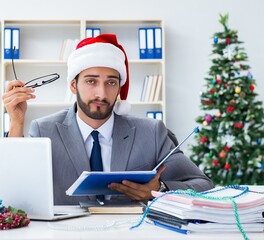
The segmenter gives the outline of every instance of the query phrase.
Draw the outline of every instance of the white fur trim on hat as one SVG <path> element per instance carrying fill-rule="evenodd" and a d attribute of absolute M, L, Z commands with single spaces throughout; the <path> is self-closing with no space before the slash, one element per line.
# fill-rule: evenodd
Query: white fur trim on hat
<path fill-rule="evenodd" d="M 77 49 L 69 56 L 68 61 L 68 70 L 67 81 L 70 82 L 81 72 L 86 69 L 94 67 L 106 67 L 114 69 L 118 71 L 120 75 L 121 79 L 120 85 L 122 86 L 125 84 L 127 76 L 126 69 L 125 60 L 125 56 L 123 52 L 112 44 L 108 43 L 101 43 L 99 42 L 97 43 L 90 44 Z"/>
<path fill-rule="evenodd" d="M 126 115 L 130 113 L 131 109 L 131 105 L 128 101 L 124 100 L 117 100 L 114 107 L 114 112 L 119 115 Z"/>

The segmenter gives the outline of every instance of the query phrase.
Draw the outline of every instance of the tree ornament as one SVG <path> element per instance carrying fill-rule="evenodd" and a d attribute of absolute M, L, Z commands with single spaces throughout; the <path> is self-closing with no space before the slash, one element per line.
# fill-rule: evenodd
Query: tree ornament
<path fill-rule="evenodd" d="M 234 122 L 233 126 L 238 129 L 241 129 L 245 126 L 243 124 L 238 122 Z"/>
<path fill-rule="evenodd" d="M 229 83 L 225 84 L 226 89 L 230 88 L 229 87 L 229 84 L 227 84 Z"/>
<path fill-rule="evenodd" d="M 247 95 L 243 92 L 241 92 L 239 96 L 242 98 L 243 98 Z"/>
<path fill-rule="evenodd" d="M 206 136 L 202 136 L 199 140 L 200 143 L 204 143 L 208 141 L 208 137 Z"/>
<path fill-rule="evenodd" d="M 215 89 L 210 89 L 209 93 L 212 94 L 213 94 L 218 91 Z"/>
<path fill-rule="evenodd" d="M 260 163 L 260 164 L 259 168 L 262 169 L 264 169 L 264 163 Z"/>
<path fill-rule="evenodd" d="M 212 157 L 213 155 L 212 151 L 211 150 L 208 154 L 209 157 Z"/>
<path fill-rule="evenodd" d="M 243 55 L 239 53 L 236 55 L 236 59 L 240 60 L 241 59 L 243 58 Z"/>
<path fill-rule="evenodd" d="M 218 93 L 216 92 L 212 95 L 215 97 L 219 96 L 218 95 Z"/>
<path fill-rule="evenodd" d="M 229 44 L 231 43 L 231 39 L 230 38 L 226 38 L 226 43 Z"/>
<path fill-rule="evenodd" d="M 221 111 L 218 111 L 216 115 L 218 118 L 222 117 L 222 115 Z"/>
<path fill-rule="evenodd" d="M 203 121 L 203 125 L 206 126 L 208 126 L 208 122 L 207 121 Z"/>
<path fill-rule="evenodd" d="M 213 159 L 212 162 L 213 166 L 215 166 L 215 167 L 219 165 L 219 161 L 215 159 Z"/>
<path fill-rule="evenodd" d="M 236 105 L 236 101 L 233 99 L 229 101 L 229 105 L 233 107 L 237 106 Z"/>
<path fill-rule="evenodd" d="M 208 144 L 208 149 L 212 149 L 213 148 L 213 144 L 211 143 Z"/>
<path fill-rule="evenodd" d="M 222 82 L 221 79 L 216 79 L 216 83 L 219 84 L 223 83 Z"/>
<path fill-rule="evenodd" d="M 236 174 L 237 177 L 241 177 L 243 174 L 244 173 L 240 170 L 242 169 L 238 169 L 237 173 Z"/>
<path fill-rule="evenodd" d="M 248 72 L 247 76 L 248 80 L 252 80 L 253 78 L 253 74 L 252 76 L 251 72 Z"/>
<path fill-rule="evenodd" d="M 234 108 L 230 106 L 228 108 L 227 106 L 227 111 L 231 113 L 234 111 Z"/>
<path fill-rule="evenodd" d="M 210 115 L 208 115 L 205 117 L 205 121 L 209 123 L 212 121 L 212 116 Z"/>
<path fill-rule="evenodd" d="M 239 94 L 241 92 L 241 88 L 240 87 L 236 87 L 235 89 L 235 93 Z"/>
<path fill-rule="evenodd" d="M 230 168 L 230 164 L 228 163 L 227 162 L 224 166 L 225 171 L 226 170 L 229 170 Z"/>
<path fill-rule="evenodd" d="M 216 84 L 216 80 L 214 79 L 213 78 L 211 82 L 214 86 Z"/>
<path fill-rule="evenodd" d="M 222 160 L 223 159 L 226 157 L 226 153 L 223 149 L 219 154 L 219 156 Z"/>
<path fill-rule="evenodd" d="M 214 37 L 214 43 L 217 44 L 218 42 L 218 37 Z"/>
<path fill-rule="evenodd" d="M 231 60 L 233 59 L 237 52 L 235 49 L 235 46 L 231 45 L 228 45 L 223 51 L 223 56 L 228 59 Z"/>
<path fill-rule="evenodd" d="M 226 145 L 224 148 L 224 149 L 226 152 L 230 151 L 230 147 Z"/>
<path fill-rule="evenodd" d="M 203 104 L 208 105 L 214 105 L 215 103 L 215 102 L 208 100 L 203 100 Z"/>
<path fill-rule="evenodd" d="M 262 141 L 262 139 L 258 139 L 257 142 L 258 145 L 261 145 Z"/>
<path fill-rule="evenodd" d="M 248 88 L 252 91 L 254 91 L 255 88 L 254 85 L 252 85 Z"/>

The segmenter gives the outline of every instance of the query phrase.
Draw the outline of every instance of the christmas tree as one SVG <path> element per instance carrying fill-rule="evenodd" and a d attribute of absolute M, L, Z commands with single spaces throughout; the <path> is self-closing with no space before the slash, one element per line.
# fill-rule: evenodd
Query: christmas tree
<path fill-rule="evenodd" d="M 249 65 L 247 65 L 248 58 L 244 48 L 242 46 L 243 42 L 238 40 L 237 31 L 229 29 L 228 24 L 228 14 L 221 16 L 219 21 L 223 26 L 223 32 L 216 32 L 213 37 L 212 64 L 209 70 L 205 85 L 206 89 L 201 95 L 201 108 L 203 115 L 197 117 L 196 121 L 199 125 L 200 131 L 195 136 L 195 143 L 190 147 L 191 153 L 190 157 L 205 173 L 217 185 L 244 184 L 252 184 L 264 185 L 264 112 L 261 101 L 257 100 L 258 95 L 255 90 L 256 84 L 256 80 L 254 79 Z"/>

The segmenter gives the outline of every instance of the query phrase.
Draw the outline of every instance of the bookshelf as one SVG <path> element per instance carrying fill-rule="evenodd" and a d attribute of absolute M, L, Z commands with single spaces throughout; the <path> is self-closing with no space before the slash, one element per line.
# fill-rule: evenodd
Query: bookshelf
<path fill-rule="evenodd" d="M 67 64 L 65 60 L 61 60 L 61 49 L 65 39 L 81 39 L 85 38 L 86 27 L 100 28 L 102 33 L 112 33 L 116 34 L 119 42 L 126 50 L 129 62 L 130 72 L 130 88 L 128 96 L 128 100 L 131 104 L 131 115 L 146 117 L 147 111 L 161 111 L 163 114 L 163 120 L 166 124 L 165 87 L 165 34 L 162 20 L 1 20 L 1 71 L 0 88 L 2 96 L 8 80 L 12 80 L 15 78 L 13 73 L 11 59 L 4 59 L 4 27 L 20 28 L 20 55 L 19 59 L 15 59 L 15 65 L 17 76 L 20 80 L 25 81 L 47 74 L 56 73 L 60 74 L 60 79 L 53 83 L 43 87 L 35 89 L 37 98 L 28 102 L 29 107 L 32 105 L 39 109 L 39 117 L 45 112 L 44 108 L 56 109 L 69 107 L 71 104 L 65 101 L 65 97 L 67 86 L 66 75 L 67 77 Z M 162 39 L 163 59 L 139 59 L 138 29 L 144 27 L 162 27 Z M 156 101 L 140 101 L 144 80 L 147 75 L 158 75 L 162 75 L 162 82 L 160 98 Z M 4 132 L 4 107 L 1 100 L 1 127 L 0 125 L 1 136 Z"/>

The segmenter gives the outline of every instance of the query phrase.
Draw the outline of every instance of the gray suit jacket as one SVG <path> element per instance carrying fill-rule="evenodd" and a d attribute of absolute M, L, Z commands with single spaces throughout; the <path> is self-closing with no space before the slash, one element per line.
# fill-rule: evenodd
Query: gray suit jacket
<path fill-rule="evenodd" d="M 56 205 L 63 204 L 77 204 L 81 201 L 85 201 L 89 197 L 71 197 L 66 195 L 65 192 L 79 176 L 85 170 L 90 171 L 89 159 L 87 155 L 84 143 L 76 119 L 76 105 L 71 108 L 63 110 L 59 112 L 40 119 L 34 120 L 31 124 L 29 135 L 32 137 L 47 137 L 51 139 L 52 143 L 53 170 L 54 190 L 54 202 Z M 111 171 L 125 171 L 152 170 L 175 145 L 168 135 L 168 131 L 162 121 L 151 119 L 137 118 L 129 116 L 120 116 L 115 114 L 114 119 L 113 138 L 111 162 Z M 166 163 L 166 170 L 161 174 L 161 179 L 167 186 L 171 190 L 191 188 L 198 191 L 208 190 L 213 187 L 211 181 L 199 170 L 195 164 L 190 160 L 179 150 L 177 153 L 173 154 Z"/>

